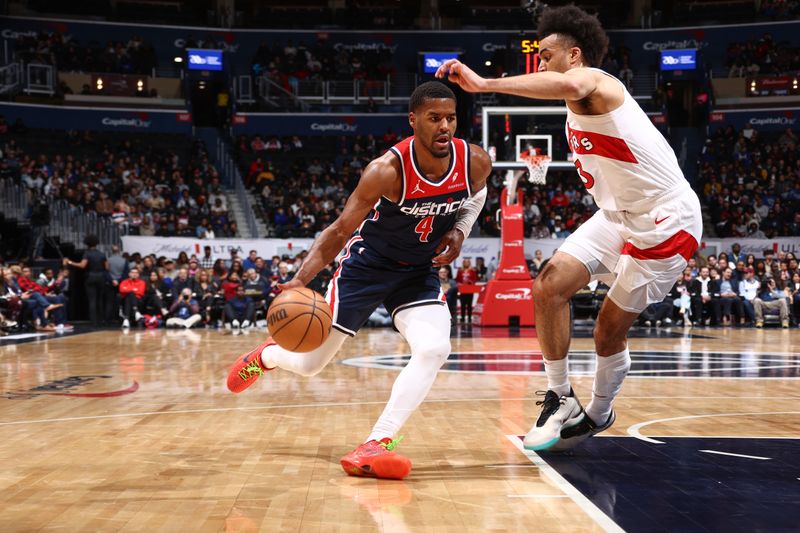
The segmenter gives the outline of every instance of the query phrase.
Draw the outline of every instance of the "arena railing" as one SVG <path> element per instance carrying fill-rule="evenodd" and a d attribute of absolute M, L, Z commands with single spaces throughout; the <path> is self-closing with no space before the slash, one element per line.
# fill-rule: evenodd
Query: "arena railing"
<path fill-rule="evenodd" d="M 107 253 L 110 253 L 112 245 L 121 245 L 121 236 L 130 233 L 128 223 L 118 224 L 112 221 L 110 217 L 101 216 L 94 212 L 87 212 L 80 206 L 72 206 L 65 200 L 59 200 L 50 205 L 50 222 L 48 230 L 48 236 L 58 236 L 62 242 L 72 242 L 77 247 L 81 247 L 86 235 L 96 235 L 100 241 L 98 247 Z"/>
<path fill-rule="evenodd" d="M 29 207 L 29 201 L 27 192 L 24 186 L 15 182 L 12 178 L 2 180 L 2 194 L 0 198 L 0 205 L 2 205 L 2 210 L 5 215 L 12 219 L 19 220 L 24 220 L 28 217 Z"/>
<path fill-rule="evenodd" d="M 220 137 L 217 137 L 214 153 L 219 170 L 225 182 L 233 184 L 234 192 L 245 217 L 244 222 L 251 238 L 258 238 L 258 229 L 253 208 L 237 163 L 232 154 L 232 150 L 226 141 Z"/>
<path fill-rule="evenodd" d="M 384 79 L 350 80 L 290 80 L 291 93 L 264 75 L 253 78 L 248 75 L 238 76 L 233 86 L 237 103 L 247 104 L 254 103 L 253 82 L 260 101 L 277 108 L 289 108 L 291 103 L 306 111 L 308 104 L 327 104 L 334 103 L 363 104 L 370 98 L 379 103 L 394 103 L 405 102 L 419 83 L 419 75 L 413 73 L 391 74 Z"/>
<path fill-rule="evenodd" d="M 7 95 L 14 95 L 21 89 L 22 85 L 21 67 L 19 63 L 10 63 L 0 68 L 0 94 Z"/>

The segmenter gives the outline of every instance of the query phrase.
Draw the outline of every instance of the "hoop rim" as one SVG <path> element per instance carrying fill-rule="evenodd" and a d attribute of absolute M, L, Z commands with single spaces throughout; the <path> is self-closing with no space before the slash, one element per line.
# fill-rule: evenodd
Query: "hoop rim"
<path fill-rule="evenodd" d="M 527 163 L 530 162 L 541 164 L 541 162 L 546 161 L 548 162 L 551 161 L 551 157 L 549 155 L 531 154 L 523 156 L 521 154 L 519 161 Z"/>

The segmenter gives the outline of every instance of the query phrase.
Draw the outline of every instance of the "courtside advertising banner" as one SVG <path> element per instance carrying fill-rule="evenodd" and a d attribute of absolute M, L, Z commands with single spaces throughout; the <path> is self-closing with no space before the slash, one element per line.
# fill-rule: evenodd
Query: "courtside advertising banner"
<path fill-rule="evenodd" d="M 288 255 L 293 257 L 302 251 L 309 249 L 313 239 L 220 239 L 206 240 L 193 238 L 167 237 L 122 236 L 123 251 L 129 254 L 138 253 L 144 255 L 153 254 L 157 257 L 177 258 L 180 253 L 184 252 L 189 256 L 195 255 L 199 258 L 204 256 L 204 246 L 210 246 L 212 256 L 216 259 L 229 259 L 233 250 L 243 259 L 249 254 L 250 250 L 256 250 L 259 255 L 264 258 L 270 258 L 275 255 Z"/>
<path fill-rule="evenodd" d="M 154 254 L 157 258 L 161 256 L 175 258 L 182 252 L 200 257 L 204 254 L 204 246 L 211 246 L 213 258 L 229 259 L 233 250 L 242 258 L 247 256 L 250 250 L 256 250 L 262 258 L 287 255 L 292 256 L 310 248 L 314 239 L 220 239 L 206 240 L 193 238 L 167 237 L 122 236 L 123 251 L 129 254 L 138 253 L 142 255 Z M 473 262 L 478 257 L 482 257 L 487 265 L 494 260 L 499 259 L 500 245 L 500 238 L 470 238 L 465 241 L 456 264 L 460 265 L 464 258 L 470 258 Z M 525 256 L 532 257 L 536 250 L 542 250 L 543 258 L 550 258 L 564 239 L 546 239 L 542 240 L 524 239 Z"/>

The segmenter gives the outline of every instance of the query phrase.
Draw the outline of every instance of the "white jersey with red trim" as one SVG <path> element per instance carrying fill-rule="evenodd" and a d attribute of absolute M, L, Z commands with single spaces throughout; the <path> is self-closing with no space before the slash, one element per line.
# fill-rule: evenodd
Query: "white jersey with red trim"
<path fill-rule="evenodd" d="M 585 186 L 601 209 L 613 211 L 646 212 L 660 203 L 691 189 L 678 164 L 674 151 L 643 110 L 624 87 L 624 103 L 609 113 L 598 115 L 580 115 L 568 108 L 565 131 L 576 168 Z M 598 69 L 593 69 L 609 76 L 622 85 L 616 78 Z"/>

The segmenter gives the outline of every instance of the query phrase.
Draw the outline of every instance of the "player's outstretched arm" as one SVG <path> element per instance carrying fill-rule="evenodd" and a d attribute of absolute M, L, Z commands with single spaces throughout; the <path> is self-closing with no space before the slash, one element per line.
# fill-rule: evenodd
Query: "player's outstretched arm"
<path fill-rule="evenodd" d="M 471 172 L 470 176 L 472 195 L 462 206 L 459 210 L 455 227 L 444 235 L 436 250 L 437 255 L 433 258 L 433 264 L 438 267 L 452 263 L 458 256 L 465 239 L 483 208 L 486 197 L 486 183 L 492 167 L 491 160 L 488 154 L 480 147 L 476 145 L 470 145 L 470 164 Z"/>
<path fill-rule="evenodd" d="M 357 186 L 348 199 L 342 213 L 314 242 L 304 262 L 294 278 L 289 282 L 279 286 L 283 290 L 305 286 L 321 271 L 323 267 L 333 261 L 345 245 L 349 238 L 383 195 L 391 196 L 398 173 L 390 158 L 384 156 L 372 161 L 364 170 Z"/>
<path fill-rule="evenodd" d="M 531 98 L 548 100 L 559 99 L 570 101 L 582 100 L 592 94 L 597 88 L 597 81 L 594 74 L 590 71 L 585 69 L 571 69 L 565 73 L 553 72 L 548 71 L 501 78 L 489 79 L 479 76 L 471 69 L 458 60 L 452 59 L 442 64 L 437 70 L 436 77 L 441 79 L 447 77 L 448 81 L 458 84 L 461 88 L 468 92 L 495 92 Z"/>

